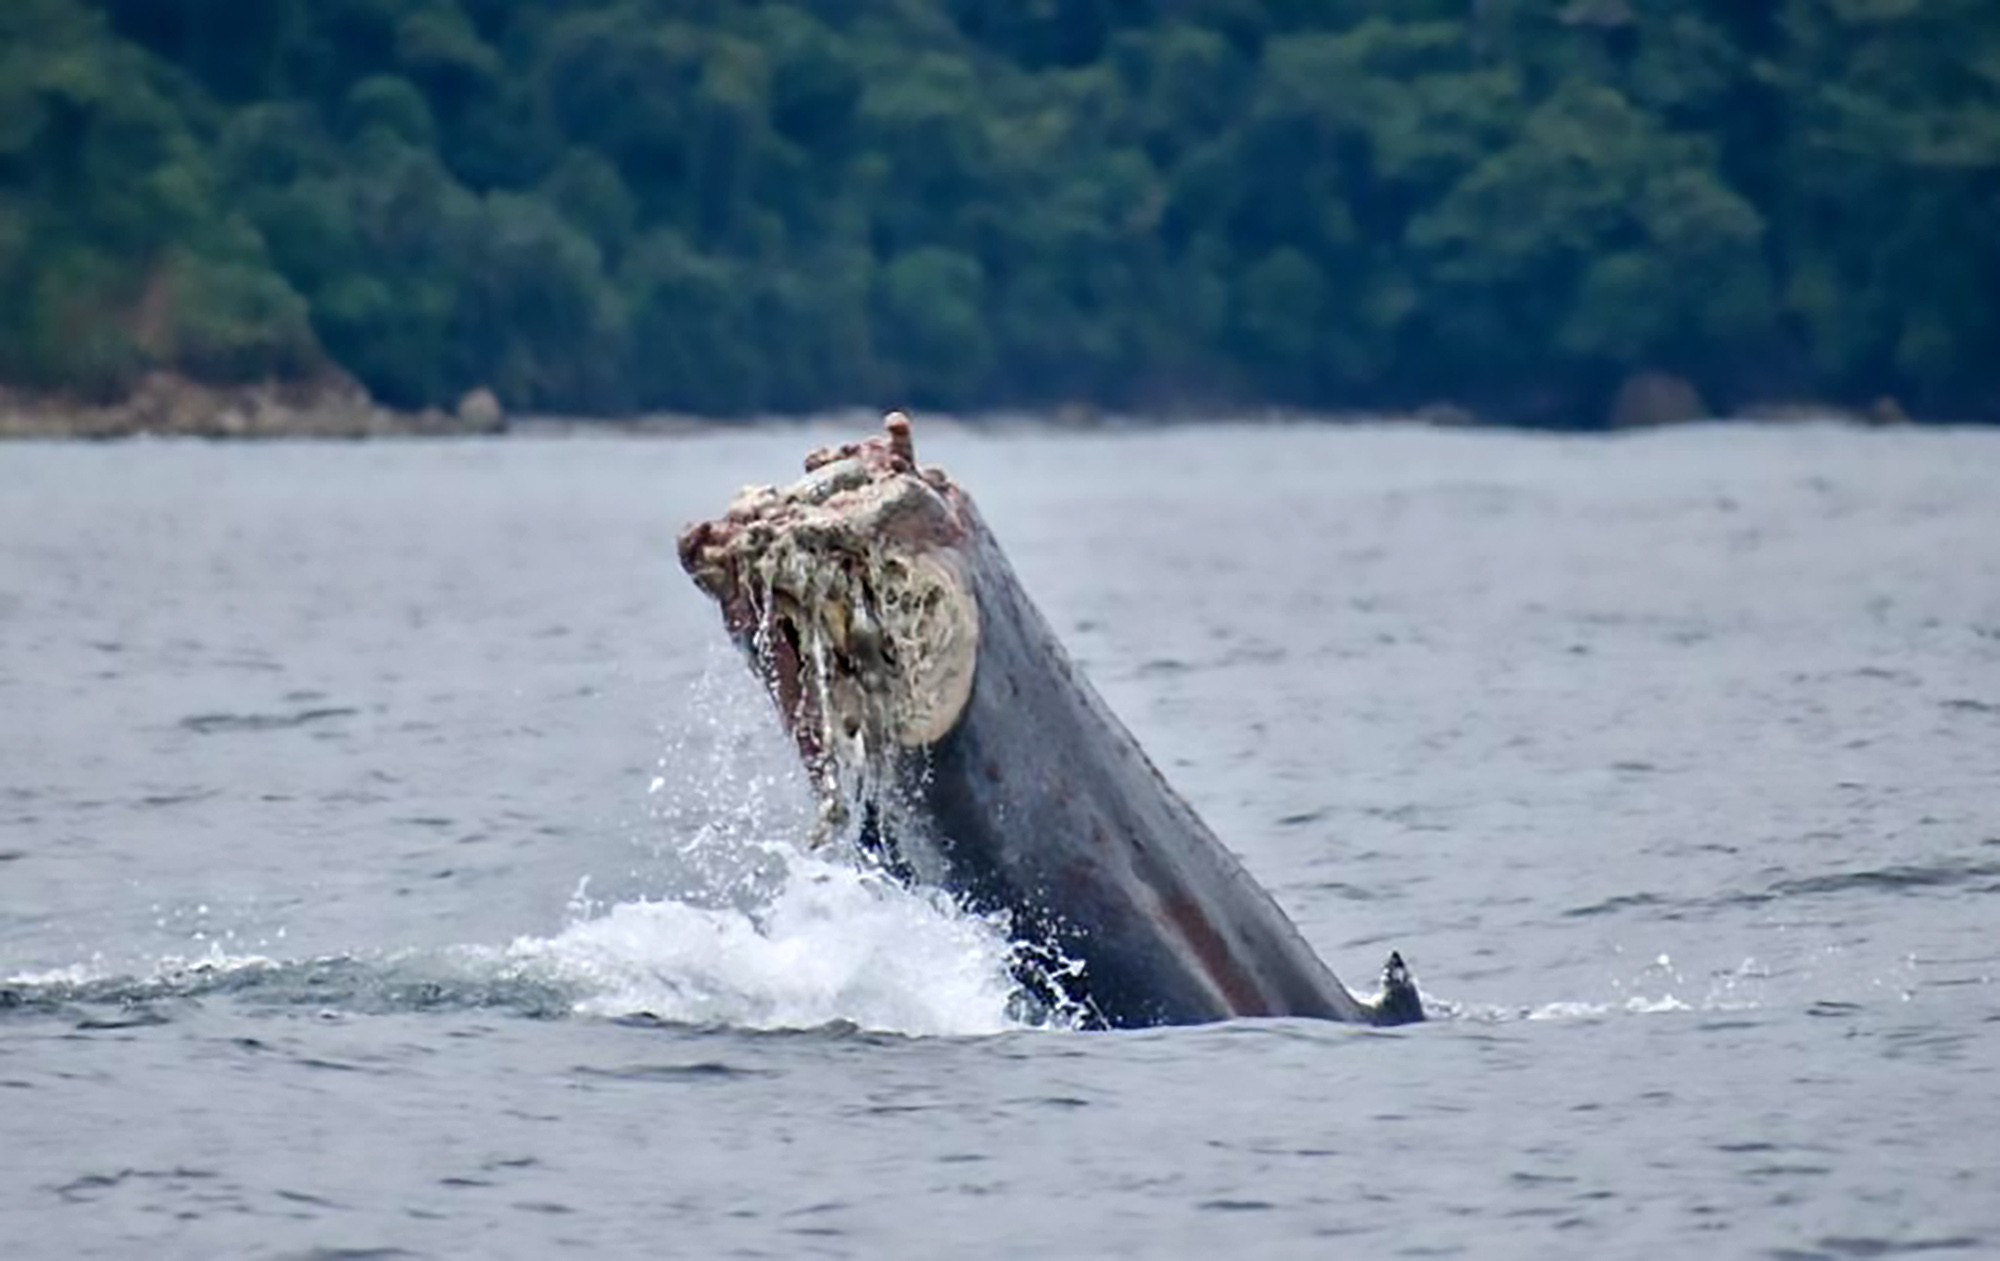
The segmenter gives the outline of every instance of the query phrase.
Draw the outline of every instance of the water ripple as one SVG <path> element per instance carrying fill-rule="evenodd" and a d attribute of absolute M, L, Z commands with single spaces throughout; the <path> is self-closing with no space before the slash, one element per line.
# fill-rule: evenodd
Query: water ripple
<path fill-rule="evenodd" d="M 257 732 L 292 729 L 358 714 L 359 710 L 349 707 L 319 707 L 284 713 L 233 713 L 223 712 L 198 714 L 182 719 L 179 725 L 184 729 L 203 735 L 236 732 Z"/>
<path fill-rule="evenodd" d="M 1816 1241 L 1813 1249 L 1780 1248 L 1768 1253 L 1775 1261 L 1844 1261 L 1848 1259 L 1886 1257 L 1930 1252 L 1984 1249 L 1987 1241 L 1971 1236 L 1955 1236 L 1931 1239 L 1903 1240 L 1861 1236 L 1830 1236 Z"/>

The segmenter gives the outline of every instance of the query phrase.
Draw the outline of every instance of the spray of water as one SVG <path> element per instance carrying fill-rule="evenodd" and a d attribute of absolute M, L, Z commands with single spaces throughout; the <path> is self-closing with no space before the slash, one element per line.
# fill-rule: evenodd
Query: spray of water
<path fill-rule="evenodd" d="M 574 994 L 578 1012 L 608 1016 L 643 1013 L 674 1022 L 767 1029 L 808 1028 L 839 1023 L 916 1035 L 988 1034 L 1012 1027 L 1007 942 L 994 926 L 961 914 L 948 904 L 911 893 L 851 867 L 799 857 L 771 900 L 754 915 L 666 900 L 621 904 L 548 938 L 523 937 L 496 955 L 495 965 L 523 980 L 560 986 Z"/>
<path fill-rule="evenodd" d="M 1003 922 L 966 913 L 936 891 L 906 888 L 851 860 L 838 848 L 808 853 L 803 843 L 815 826 L 815 800 L 768 710 L 768 702 L 738 663 L 717 651 L 663 735 L 664 750 L 649 786 L 651 827 L 640 843 L 659 895 L 605 906 L 578 891 L 569 925 L 552 937 L 523 937 L 490 956 L 492 965 L 526 981 L 560 986 L 575 994 L 576 1010 L 595 1015 L 649 1014 L 668 1021 L 765 1029 L 815 1027 L 837 1022 L 909 1034 L 982 1034 L 1015 1027 L 1011 945 Z"/>

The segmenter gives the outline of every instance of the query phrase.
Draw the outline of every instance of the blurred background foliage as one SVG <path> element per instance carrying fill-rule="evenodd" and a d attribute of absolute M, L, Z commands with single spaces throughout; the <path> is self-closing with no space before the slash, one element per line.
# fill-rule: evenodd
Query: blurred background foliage
<path fill-rule="evenodd" d="M 662 408 L 729 415 L 891 401 L 952 408 L 1090 403 L 1135 408 L 1266 403 L 1361 408 L 1456 400 L 1507 419 L 1594 422 L 1618 381 L 1641 369 L 1685 376 L 1721 407 L 1799 396 L 1864 401 L 1886 393 L 1927 414 L 2000 416 L 2000 12 L 1989 0 L 792 0 L 4 0 L 0 34 L 0 380 L 104 396 L 161 367 L 219 383 L 345 369 L 392 405 L 446 404 L 487 385 L 512 409 L 606 413 Z"/>

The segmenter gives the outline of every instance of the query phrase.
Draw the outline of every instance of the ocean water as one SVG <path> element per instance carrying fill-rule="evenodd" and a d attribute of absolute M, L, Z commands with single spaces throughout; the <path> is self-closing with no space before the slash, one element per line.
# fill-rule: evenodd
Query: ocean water
<path fill-rule="evenodd" d="M 1088 1035 L 1011 1024 L 1001 927 L 798 851 L 811 806 L 765 703 L 673 558 L 673 533 L 750 481 L 783 481 L 832 429 L 780 427 L 662 441 L 554 437 L 445 444 L 0 446 L 0 1257 L 1092 1256 L 1853 1257 L 2000 1252 L 2000 432 L 1714 426 L 1605 439 L 1365 428 L 1223 427 L 1085 435 L 919 428 L 919 451 L 971 487 L 1030 589 L 1115 710 L 1350 984 L 1366 987 L 1390 947 L 1409 957 L 1438 1019 L 1391 1032 L 1291 1021 Z"/>

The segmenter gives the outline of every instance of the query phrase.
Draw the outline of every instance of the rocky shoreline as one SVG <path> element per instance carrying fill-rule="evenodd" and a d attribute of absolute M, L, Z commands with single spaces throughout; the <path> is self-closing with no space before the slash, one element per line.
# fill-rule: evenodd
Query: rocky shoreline
<path fill-rule="evenodd" d="M 355 439 L 403 436 L 434 437 L 498 434 L 508 427 L 507 417 L 491 392 L 481 389 L 468 394 L 453 413 L 434 408 L 413 412 L 384 407 L 351 379 L 227 386 L 207 385 L 169 374 L 146 376 L 126 397 L 110 403 L 0 388 L 0 440 L 111 440 L 144 436 L 216 439 Z"/>
<path fill-rule="evenodd" d="M 667 413 L 621 418 L 509 417 L 490 390 L 468 392 L 454 410 L 405 411 L 383 406 L 352 378 L 239 386 L 206 385 L 168 374 L 146 376 L 124 399 L 108 403 L 0 387 L 0 440 L 105 441 L 149 436 L 228 440 L 352 440 L 393 437 L 456 437 L 504 434 L 682 436 L 801 416 L 729 420 Z M 1403 412 L 1309 412 L 1282 408 L 1178 411 L 1140 416 L 1078 404 L 1037 411 L 1006 411 L 931 419 L 993 429 L 1025 427 L 1073 430 L 1152 428 L 1202 422 L 1406 424 L 1456 428 L 1515 428 L 1524 426 L 1446 402 Z M 1669 374 L 1641 373 L 1626 381 L 1597 431 L 1623 431 L 1669 427 L 1718 417 L 1688 383 Z M 1867 426 L 1899 425 L 1912 420 L 1892 398 L 1865 408 L 1808 402 L 1747 405 L 1723 413 L 1732 419 L 1778 423 L 1822 421 Z M 831 409 L 824 417 L 839 417 L 855 409 Z"/>

